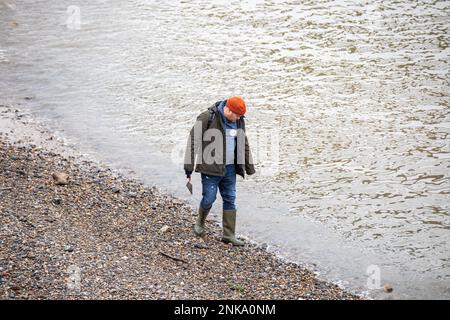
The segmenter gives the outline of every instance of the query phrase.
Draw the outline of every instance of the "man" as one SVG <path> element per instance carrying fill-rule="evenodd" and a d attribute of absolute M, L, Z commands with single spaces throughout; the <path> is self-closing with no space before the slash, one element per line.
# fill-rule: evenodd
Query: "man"
<path fill-rule="evenodd" d="M 197 117 L 196 123 L 190 132 L 185 156 L 184 169 L 189 183 L 191 179 L 191 175 L 194 170 L 201 173 L 202 189 L 202 199 L 200 203 L 197 220 L 194 226 L 194 233 L 198 236 L 204 235 L 206 218 L 216 198 L 218 188 L 223 200 L 223 231 L 222 242 L 231 243 L 236 246 L 243 246 L 244 242 L 235 238 L 236 212 L 236 173 L 245 178 L 245 173 L 252 175 L 255 171 L 247 137 L 246 138 L 244 115 L 246 111 L 246 105 L 242 97 L 234 96 L 226 100 L 217 102 Z M 193 166 L 196 158 L 197 164 Z"/>

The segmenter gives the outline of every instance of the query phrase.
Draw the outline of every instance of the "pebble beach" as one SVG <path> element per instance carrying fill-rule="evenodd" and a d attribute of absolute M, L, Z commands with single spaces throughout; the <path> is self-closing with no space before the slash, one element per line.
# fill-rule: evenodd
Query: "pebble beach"
<path fill-rule="evenodd" d="M 131 177 L 121 175 L 107 167 L 83 158 L 68 150 L 60 141 L 44 128 L 29 120 L 16 106 L 1 105 L 0 113 L 0 299 L 295 299 L 362 299 L 334 284 L 318 279 L 315 273 L 298 265 L 284 261 L 255 243 L 248 241 L 245 247 L 239 248 L 220 242 L 221 230 L 220 222 L 208 217 L 206 235 L 202 238 L 195 237 L 191 229 L 196 216 L 196 209 L 152 186 L 148 186 Z"/>

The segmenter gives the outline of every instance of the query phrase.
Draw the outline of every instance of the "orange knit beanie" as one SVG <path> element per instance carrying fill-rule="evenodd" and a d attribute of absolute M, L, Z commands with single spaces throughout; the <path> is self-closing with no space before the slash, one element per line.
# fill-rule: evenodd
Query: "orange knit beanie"
<path fill-rule="evenodd" d="M 241 97 L 237 96 L 232 96 L 227 100 L 227 104 L 226 105 L 232 112 L 241 116 L 245 114 L 246 112 L 246 105 L 244 101 Z"/>

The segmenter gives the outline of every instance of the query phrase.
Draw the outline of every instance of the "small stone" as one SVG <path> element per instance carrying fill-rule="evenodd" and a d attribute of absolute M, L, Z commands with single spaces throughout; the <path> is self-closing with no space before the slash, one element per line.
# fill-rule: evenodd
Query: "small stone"
<path fill-rule="evenodd" d="M 74 249 L 71 245 L 67 245 L 64 247 L 64 251 L 69 252 L 73 252 L 74 250 Z"/>
<path fill-rule="evenodd" d="M 113 193 L 120 193 L 120 188 L 116 187 L 112 187 L 111 190 Z"/>
<path fill-rule="evenodd" d="M 52 200 L 52 204 L 53 203 L 56 205 L 60 205 L 62 203 L 62 199 L 60 198 L 56 198 Z"/>
<path fill-rule="evenodd" d="M 52 174 L 52 176 L 57 186 L 58 185 L 67 185 L 68 183 L 68 177 L 69 177 L 67 173 L 61 172 L 56 172 Z"/>
<path fill-rule="evenodd" d="M 195 243 L 194 246 L 195 248 L 200 249 L 208 249 L 208 246 L 204 244 L 200 243 Z"/>
<path fill-rule="evenodd" d="M 384 286 L 384 290 L 386 293 L 390 293 L 393 292 L 393 287 L 389 284 L 385 284 Z"/>
<path fill-rule="evenodd" d="M 171 229 L 169 226 L 166 225 L 164 226 L 160 229 L 161 234 L 162 233 L 166 233 L 172 230 Z"/>

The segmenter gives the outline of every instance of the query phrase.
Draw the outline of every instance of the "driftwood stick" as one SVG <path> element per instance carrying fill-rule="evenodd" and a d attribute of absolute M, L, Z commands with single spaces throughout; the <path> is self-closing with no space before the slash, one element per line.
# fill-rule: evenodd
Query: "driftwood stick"
<path fill-rule="evenodd" d="M 162 253 L 162 255 L 172 259 L 176 261 L 180 261 L 186 263 L 187 263 L 187 261 L 181 258 L 175 257 L 162 251 L 159 248 L 158 250 L 161 255 Z"/>

